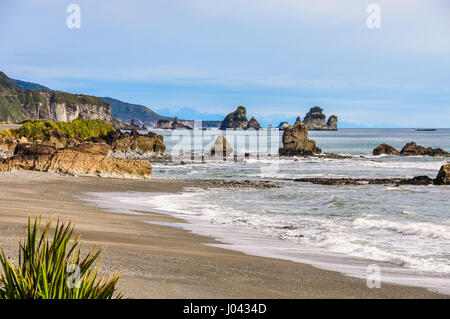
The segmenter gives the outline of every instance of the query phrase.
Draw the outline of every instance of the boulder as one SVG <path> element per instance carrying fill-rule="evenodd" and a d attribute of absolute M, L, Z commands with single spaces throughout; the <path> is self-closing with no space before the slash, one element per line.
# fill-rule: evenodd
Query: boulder
<path fill-rule="evenodd" d="M 448 164 L 445 164 L 441 167 L 439 172 L 435 180 L 434 179 L 434 184 L 439 185 L 450 185 L 450 163 L 446 163 Z"/>
<path fill-rule="evenodd" d="M 412 142 L 408 143 L 402 148 L 401 153 L 403 155 L 409 156 L 414 155 L 424 155 L 426 148 L 422 146 L 417 145 L 415 142 Z"/>
<path fill-rule="evenodd" d="M 305 124 L 301 123 L 297 123 L 296 125 L 287 127 L 284 131 L 282 139 L 283 143 L 283 147 L 279 149 L 280 156 L 308 156 L 321 153 L 321 149 L 316 146 L 316 142 L 314 140 L 308 139 L 308 128 Z"/>
<path fill-rule="evenodd" d="M 210 154 L 212 156 L 224 157 L 229 155 L 233 152 L 233 148 L 231 146 L 222 134 L 220 134 L 217 138 L 213 146 L 211 147 Z"/>
<path fill-rule="evenodd" d="M 399 155 L 400 153 L 399 151 L 390 145 L 385 143 L 383 143 L 376 147 L 373 151 L 373 155 L 377 156 L 380 155 L 384 154 L 391 155 Z"/>

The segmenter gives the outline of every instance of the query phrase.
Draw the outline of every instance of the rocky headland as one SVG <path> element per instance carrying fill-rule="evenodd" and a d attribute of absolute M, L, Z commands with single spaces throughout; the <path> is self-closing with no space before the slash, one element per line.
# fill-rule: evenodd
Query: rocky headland
<path fill-rule="evenodd" d="M 97 119 L 111 123 L 120 123 L 111 116 L 111 106 L 107 103 L 99 98 L 93 96 L 78 94 L 73 94 L 45 89 L 39 89 L 25 90 L 20 86 L 16 84 L 7 76 L 2 72 L 0 72 L 0 121 L 6 121 L 15 123 L 29 119 L 43 119 L 53 121 L 69 122 L 78 118 L 87 119 Z"/>
<path fill-rule="evenodd" d="M 78 119 L 70 123 L 43 121 L 33 121 L 25 123 L 20 129 L 0 131 L 0 150 L 4 155 L 0 162 L 0 171 L 31 170 L 81 176 L 117 177 L 124 178 L 140 178 L 149 179 L 152 175 L 152 168 L 148 160 L 137 159 L 141 154 L 160 156 L 164 155 L 165 147 L 162 136 L 151 132 L 145 135 L 141 135 L 136 131 L 129 133 L 123 133 L 119 130 L 115 130 L 111 124 L 97 120 L 84 120 Z"/>

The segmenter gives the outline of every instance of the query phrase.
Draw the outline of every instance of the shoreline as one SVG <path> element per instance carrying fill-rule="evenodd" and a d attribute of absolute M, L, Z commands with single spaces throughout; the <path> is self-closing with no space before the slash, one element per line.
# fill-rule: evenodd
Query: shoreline
<path fill-rule="evenodd" d="M 0 241 L 8 255 L 14 258 L 18 248 L 17 239 L 24 234 L 27 216 L 42 215 L 44 219 L 54 216 L 75 220 L 84 247 L 107 246 L 101 270 L 108 271 L 124 270 L 118 286 L 124 289 L 125 296 L 141 298 L 448 298 L 448 296 L 432 292 L 422 288 L 384 284 L 378 289 L 368 289 L 365 280 L 345 276 L 335 271 L 322 270 L 306 264 L 271 258 L 253 256 L 216 246 L 225 244 L 211 238 L 194 234 L 178 227 L 172 227 L 171 223 L 183 223 L 182 220 L 150 211 L 138 211 L 143 215 L 128 215 L 121 213 L 112 213 L 98 207 L 83 204 L 77 196 L 91 192 L 157 192 L 178 193 L 189 183 L 181 180 L 154 179 L 150 181 L 61 176 L 53 173 L 25 172 L 0 173 L 0 225 Z M 153 222 L 144 224 L 143 219 Z"/>
<path fill-rule="evenodd" d="M 450 279 L 441 273 L 430 273 L 414 269 L 399 266 L 391 262 L 352 256 L 310 247 L 300 244 L 277 239 L 259 232 L 255 230 L 236 225 L 214 223 L 199 216 L 188 214 L 178 211 L 172 211 L 161 209 L 156 203 L 160 197 L 170 202 L 170 194 L 175 196 L 179 194 L 163 193 L 88 193 L 81 199 L 89 203 L 94 204 L 114 213 L 139 214 L 138 212 L 148 210 L 184 221 L 182 222 L 141 221 L 153 224 L 180 228 L 195 234 L 215 239 L 219 243 L 205 243 L 208 245 L 240 252 L 252 256 L 280 259 L 313 266 L 319 269 L 338 272 L 346 276 L 358 278 L 366 280 L 368 267 L 375 266 L 380 267 L 383 284 L 394 284 L 423 288 L 450 296 Z M 174 202 L 179 199 L 173 198 Z M 140 215 L 145 218 L 142 212 Z M 142 204 L 143 199 L 146 204 Z"/>

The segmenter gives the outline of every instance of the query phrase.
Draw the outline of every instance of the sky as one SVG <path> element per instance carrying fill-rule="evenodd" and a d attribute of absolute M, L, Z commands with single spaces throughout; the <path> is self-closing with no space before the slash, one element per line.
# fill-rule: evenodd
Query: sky
<path fill-rule="evenodd" d="M 215 119 L 232 111 L 239 105 L 246 106 L 248 114 L 263 123 L 276 125 L 283 120 L 293 121 L 298 114 L 303 117 L 310 107 L 320 105 L 327 116 L 333 114 L 338 116 L 341 127 L 450 127 L 450 0 L 342 0 L 338 1 L 274 0 L 95 0 L 0 0 L 0 69 L 12 78 L 40 83 L 56 90 L 112 97 L 131 103 L 146 105 L 156 111 L 182 115 L 189 111 L 207 119 Z M 80 6 L 80 28 L 67 28 L 67 8 L 72 3 Z M 372 12 L 366 12 L 370 3 L 380 7 L 380 28 L 368 28 L 367 21 Z"/>

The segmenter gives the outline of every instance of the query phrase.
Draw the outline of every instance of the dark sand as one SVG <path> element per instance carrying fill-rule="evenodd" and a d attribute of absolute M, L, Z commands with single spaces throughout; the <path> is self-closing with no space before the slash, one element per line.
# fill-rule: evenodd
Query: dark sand
<path fill-rule="evenodd" d="M 14 259 L 17 255 L 17 239 L 24 234 L 27 217 L 41 215 L 45 218 L 58 217 L 75 220 L 85 247 L 106 247 L 102 269 L 106 271 L 124 270 L 119 284 L 127 297 L 148 298 L 433 298 L 448 297 L 419 288 L 383 284 L 380 289 L 368 289 L 365 280 L 347 277 L 336 272 L 321 270 L 308 265 L 275 259 L 250 256 L 230 250 L 207 246 L 202 243 L 212 243 L 213 239 L 196 235 L 178 228 L 143 223 L 142 220 L 150 220 L 172 222 L 184 222 L 164 215 L 148 212 L 143 216 L 137 216 L 106 212 L 99 208 L 87 205 L 76 197 L 87 192 L 179 192 L 187 182 L 171 180 L 155 179 L 151 181 L 71 177 L 35 172 L 0 173 L 0 242 L 9 256 Z"/>

